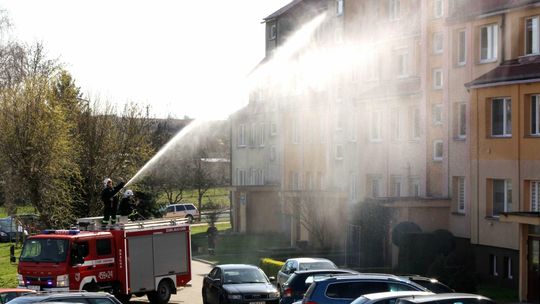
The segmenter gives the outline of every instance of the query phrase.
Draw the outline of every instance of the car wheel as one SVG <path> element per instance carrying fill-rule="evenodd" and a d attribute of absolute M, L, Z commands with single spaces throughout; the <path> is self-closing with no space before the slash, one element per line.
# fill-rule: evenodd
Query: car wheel
<path fill-rule="evenodd" d="M 155 304 L 167 304 L 170 299 L 172 292 L 171 284 L 169 281 L 165 280 L 161 280 L 161 281 L 158 285 L 157 290 L 151 292 L 147 295 L 150 302 L 150 303 Z"/>
<path fill-rule="evenodd" d="M 188 214 L 186 217 L 186 218 L 188 221 L 188 223 L 193 223 L 193 221 L 194 219 L 192 215 Z"/>

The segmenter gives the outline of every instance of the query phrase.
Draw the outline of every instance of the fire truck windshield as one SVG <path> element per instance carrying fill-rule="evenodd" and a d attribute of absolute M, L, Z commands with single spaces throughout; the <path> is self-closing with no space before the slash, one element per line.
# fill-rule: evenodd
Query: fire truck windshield
<path fill-rule="evenodd" d="M 20 261 L 27 262 L 51 262 L 55 263 L 67 261 L 66 260 L 68 249 L 68 241 L 63 239 L 55 239 L 51 238 L 49 239 L 28 239 L 24 244 L 20 258 Z"/>

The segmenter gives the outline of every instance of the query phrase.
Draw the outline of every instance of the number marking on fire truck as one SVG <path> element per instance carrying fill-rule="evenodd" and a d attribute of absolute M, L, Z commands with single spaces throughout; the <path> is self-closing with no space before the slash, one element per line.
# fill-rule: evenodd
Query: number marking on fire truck
<path fill-rule="evenodd" d="M 101 280 L 112 279 L 113 277 L 113 271 L 111 270 L 107 271 L 101 272 L 98 273 L 98 278 Z"/>

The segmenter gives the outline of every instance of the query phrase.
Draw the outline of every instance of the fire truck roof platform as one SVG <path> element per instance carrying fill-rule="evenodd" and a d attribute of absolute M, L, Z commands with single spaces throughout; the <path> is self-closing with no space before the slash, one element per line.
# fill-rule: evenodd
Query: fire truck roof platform
<path fill-rule="evenodd" d="M 133 230 L 147 229 L 160 228 L 164 228 L 168 226 L 189 225 L 188 220 L 184 218 L 178 219 L 155 219 L 136 221 L 132 221 L 122 222 L 114 225 L 110 225 L 103 227 L 101 223 L 102 217 L 89 217 L 85 218 L 81 218 L 77 219 L 76 225 L 79 230 L 84 231 L 93 231 L 116 230 L 124 230 L 128 231 Z"/>

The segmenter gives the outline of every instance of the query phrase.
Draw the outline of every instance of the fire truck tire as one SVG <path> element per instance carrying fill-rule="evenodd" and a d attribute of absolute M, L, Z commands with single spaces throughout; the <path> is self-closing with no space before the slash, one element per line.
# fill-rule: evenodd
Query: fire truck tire
<path fill-rule="evenodd" d="M 149 292 L 148 294 L 148 298 L 151 304 L 164 304 L 168 303 L 172 293 L 172 282 L 169 280 L 164 279 L 166 280 L 161 280 L 158 286 L 156 291 Z"/>
<path fill-rule="evenodd" d="M 114 295 L 121 303 L 125 304 L 129 303 L 130 300 L 132 296 L 131 294 L 125 295 L 127 294 L 114 294 Z"/>

